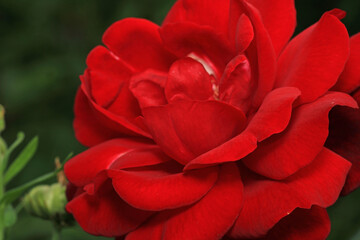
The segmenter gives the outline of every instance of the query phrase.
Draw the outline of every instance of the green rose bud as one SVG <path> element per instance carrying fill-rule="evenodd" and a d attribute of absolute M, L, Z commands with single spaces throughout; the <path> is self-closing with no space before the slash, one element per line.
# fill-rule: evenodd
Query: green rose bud
<path fill-rule="evenodd" d="M 45 219 L 54 221 L 57 224 L 61 226 L 66 226 L 71 224 L 72 220 L 70 215 L 66 213 L 65 208 L 67 201 L 65 192 L 66 188 L 65 186 L 59 183 L 56 183 L 51 185 L 40 185 L 34 188 L 24 197 L 23 201 L 25 210 L 31 214 L 38 217 Z"/>

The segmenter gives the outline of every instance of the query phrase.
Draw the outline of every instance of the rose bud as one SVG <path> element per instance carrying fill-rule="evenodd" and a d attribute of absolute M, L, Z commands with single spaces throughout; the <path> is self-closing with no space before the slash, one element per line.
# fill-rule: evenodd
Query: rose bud
<path fill-rule="evenodd" d="M 51 220 L 55 220 L 56 222 L 60 222 L 64 220 L 66 215 L 65 206 L 67 202 L 65 193 L 66 187 L 58 183 L 50 185 L 39 185 L 34 188 L 24 197 L 23 202 L 25 210 L 31 214 L 38 217 L 45 219 Z"/>

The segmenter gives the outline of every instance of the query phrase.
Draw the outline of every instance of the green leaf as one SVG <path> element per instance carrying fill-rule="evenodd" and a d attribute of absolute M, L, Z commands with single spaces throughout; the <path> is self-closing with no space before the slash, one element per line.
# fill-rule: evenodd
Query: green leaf
<path fill-rule="evenodd" d="M 53 172 L 46 174 L 35 179 L 27 183 L 15 188 L 8 191 L 7 191 L 1 199 L 0 201 L 0 205 L 4 203 L 6 204 L 10 204 L 21 196 L 23 192 L 32 187 L 38 184 L 48 180 L 54 177 L 56 177 L 56 175 L 60 170 L 60 169 Z"/>
<path fill-rule="evenodd" d="M 9 159 L 12 152 L 21 144 L 25 137 L 24 133 L 23 132 L 19 132 L 17 136 L 17 138 L 14 142 L 7 150 L 5 154 L 3 162 L 1 166 L 0 171 L 3 172 L 3 171 L 7 166 L 8 159 Z"/>
<path fill-rule="evenodd" d="M 4 226 L 6 227 L 10 227 L 16 223 L 17 219 L 17 214 L 15 210 L 11 205 L 7 205 L 4 212 Z"/>
<path fill-rule="evenodd" d="M 360 230 L 350 239 L 351 240 L 359 240 L 360 238 Z"/>
<path fill-rule="evenodd" d="M 36 151 L 38 144 L 38 138 L 36 135 L 29 143 L 21 152 L 18 156 L 12 163 L 9 167 L 5 174 L 4 180 L 5 184 L 9 182 L 11 180 L 24 168 L 34 155 Z"/>

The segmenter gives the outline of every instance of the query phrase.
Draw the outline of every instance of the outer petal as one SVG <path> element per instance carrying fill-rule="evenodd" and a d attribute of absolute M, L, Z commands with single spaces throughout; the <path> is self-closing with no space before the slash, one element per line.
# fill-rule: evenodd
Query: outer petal
<path fill-rule="evenodd" d="M 76 220 L 85 231 L 94 235 L 100 235 L 110 237 L 119 236 L 135 229 L 153 213 L 136 209 L 131 207 L 127 204 L 116 194 L 111 185 L 111 181 L 106 181 L 93 196 L 86 193 L 83 193 L 69 202 L 66 207 L 67 211 L 73 214 Z"/>
<path fill-rule="evenodd" d="M 164 211 L 158 214 L 147 223 L 143 225 L 138 229 L 128 235 L 126 240 L 132 240 L 143 239 L 156 240 L 160 239 L 169 240 L 217 240 L 222 238 L 232 225 L 236 219 L 240 211 L 242 204 L 242 192 L 243 188 L 242 183 L 237 166 L 233 162 L 222 166 L 219 174 L 219 178 L 216 184 L 208 194 L 197 203 L 189 207 L 174 210 Z"/>
<path fill-rule="evenodd" d="M 165 97 L 164 88 L 167 78 L 167 74 L 160 72 L 152 70 L 148 70 L 146 71 L 134 76 L 131 80 L 130 89 L 134 95 L 137 99 L 141 108 L 152 106 L 166 105 L 167 101 Z"/>
<path fill-rule="evenodd" d="M 97 144 L 113 138 L 127 136 L 141 136 L 150 137 L 149 135 L 135 119 L 130 119 L 120 115 L 120 116 L 100 106 L 92 100 L 85 89 L 84 84 L 78 91 L 76 96 L 74 109 L 75 117 L 73 124 L 76 137 L 84 146 L 93 146 Z"/>
<path fill-rule="evenodd" d="M 192 204 L 204 196 L 213 186 L 217 179 L 218 171 L 217 167 L 191 171 L 183 174 L 181 166 L 176 173 L 174 170 L 174 166 L 179 165 L 175 162 L 169 162 L 169 163 L 141 169 L 113 171 L 109 174 L 112 179 L 112 183 L 116 191 L 120 197 L 132 206 L 139 209 L 157 211 L 185 206 Z"/>
<path fill-rule="evenodd" d="M 350 171 L 345 185 L 342 194 L 346 195 L 359 187 L 360 187 L 360 109 L 341 108 L 337 108 L 330 112 L 330 117 L 329 136 L 325 145 L 332 150 L 352 162 L 352 167 Z M 354 95 L 354 97 L 360 106 L 360 89 Z"/>
<path fill-rule="evenodd" d="M 111 105 L 118 96 L 121 91 L 128 82 L 132 74 L 132 69 L 108 50 L 104 47 L 98 46 L 91 51 L 87 58 L 88 73 L 88 77 L 85 78 L 85 80 L 89 86 L 89 95 L 93 98 L 96 103 L 105 108 Z M 136 100 L 131 96 L 127 96 L 129 97 L 124 99 L 123 104 L 127 104 L 132 105 L 130 104 Z M 123 113 L 126 115 L 133 112 L 134 106 L 132 110 L 130 107 L 129 111 Z M 138 116 L 138 111 L 131 115 L 137 114 Z"/>
<path fill-rule="evenodd" d="M 300 95 L 300 91 L 296 88 L 288 87 L 276 89 L 269 93 L 265 98 L 262 104 L 254 116 L 250 121 L 245 131 L 253 133 L 256 137 L 259 143 L 273 134 L 279 133 L 285 129 L 288 124 L 290 120 L 292 110 L 292 106 L 294 102 Z"/>
<path fill-rule="evenodd" d="M 197 61 L 191 58 L 185 58 L 175 62 L 170 68 L 167 83 L 166 81 L 165 92 L 166 96 L 169 102 L 176 100 L 207 100 L 212 98 L 214 94 L 212 88 L 212 83 L 213 79 L 205 69 L 203 65 Z"/>
<path fill-rule="evenodd" d="M 263 236 L 278 222 L 284 217 L 288 215 L 296 208 L 311 208 L 314 204 L 324 208 L 333 204 L 337 199 L 342 188 L 351 165 L 350 163 L 338 155 L 324 148 L 314 161 L 310 165 L 288 178 L 282 181 L 276 181 L 268 179 L 252 173 L 245 169 L 242 173 L 244 184 L 244 206 L 233 228 L 230 233 L 231 237 L 246 238 L 254 238 Z"/>
<path fill-rule="evenodd" d="M 163 25 L 171 23 L 184 22 L 192 22 L 198 25 L 203 25 L 211 27 L 217 32 L 219 32 L 225 35 L 227 32 L 228 19 L 229 11 L 229 1 L 217 0 L 200 0 L 196 1 L 190 0 L 178 0 L 174 5 L 169 12 L 163 23 Z"/>
<path fill-rule="evenodd" d="M 75 102 L 74 110 L 75 114 L 75 118 L 73 124 L 75 135 L 79 142 L 86 146 L 92 146 L 112 138 L 116 137 L 117 134 L 122 135 L 117 132 L 113 131 L 106 126 L 100 124 L 98 119 L 93 116 L 97 113 L 93 109 L 88 99 L 80 87 L 76 95 Z"/>
<path fill-rule="evenodd" d="M 148 127 L 158 145 L 171 157 L 181 163 L 185 164 L 194 158 L 218 146 L 235 136 L 243 130 L 246 119 L 242 112 L 229 105 L 216 101 L 199 102 L 193 101 L 181 101 L 159 107 L 149 107 L 142 110 Z"/>
<path fill-rule="evenodd" d="M 121 169 L 124 168 L 144 166 L 162 163 L 163 162 L 170 159 L 159 157 L 161 153 L 157 152 L 157 147 L 153 145 L 140 140 L 120 139 L 114 139 L 98 145 L 87 150 L 69 160 L 65 165 L 64 170 L 66 175 L 70 182 L 71 182 L 77 186 L 83 186 L 91 182 L 97 174 L 103 170 L 111 168 Z M 135 154 L 141 154 L 141 162 L 133 159 L 130 161 L 123 157 L 130 154 L 133 156 Z"/>
<path fill-rule="evenodd" d="M 350 38 L 350 56 L 345 66 L 345 68 L 340 77 L 336 85 L 332 88 L 336 91 L 341 91 L 345 92 L 350 93 L 354 91 L 359 87 L 360 87 L 360 33 L 359 33 Z"/>
<path fill-rule="evenodd" d="M 278 56 L 281 51 L 288 41 L 292 35 L 295 29 L 296 23 L 296 12 L 295 7 L 294 0 L 275 0 L 271 1 L 255 0 L 248 0 L 260 13 L 263 22 L 266 29 L 269 34 L 277 56 Z"/>
<path fill-rule="evenodd" d="M 262 142 L 257 149 L 257 150 L 243 160 L 247 167 L 259 174 L 275 179 L 283 179 L 293 174 L 301 168 L 311 163 L 316 156 L 321 150 L 324 144 L 328 134 L 328 123 L 329 125 L 328 115 L 329 111 L 336 105 L 348 106 L 353 107 L 357 107 L 356 102 L 349 96 L 343 93 L 333 92 L 326 95 L 314 102 L 303 105 L 294 110 L 290 124 L 285 131 Z"/>
<path fill-rule="evenodd" d="M 280 220 L 269 232 L 262 240 L 301 240 L 305 239 L 318 240 L 322 240 L 326 239 L 330 232 L 330 220 L 328 215 L 326 209 L 314 205 L 311 209 L 297 209 L 293 211 L 290 215 Z"/>
<path fill-rule="evenodd" d="M 129 80 L 133 72 L 129 66 L 101 45 L 92 50 L 87 59 L 88 68 L 85 72 L 84 75 L 80 77 L 82 81 L 82 90 L 85 96 L 79 92 L 76 99 L 75 108 L 75 120 L 74 125 L 77 138 L 85 145 L 90 146 L 108 139 L 124 135 L 147 135 L 137 126 L 138 124 L 133 120 L 141 114 L 137 101 L 128 89 Z"/>
<path fill-rule="evenodd" d="M 132 66 L 135 70 L 142 71 L 151 68 L 159 70 L 167 71 L 174 59 L 174 58 L 169 52 L 164 49 L 158 30 L 159 30 L 159 26 L 147 20 L 141 19 L 129 18 L 113 23 L 105 33 L 103 37 L 103 41 L 108 48 L 117 56 Z"/>
<path fill-rule="evenodd" d="M 284 50 L 279 59 L 276 87 L 291 86 L 299 88 L 303 94 L 300 98 L 301 102 L 310 102 L 322 95 L 335 84 L 344 67 L 349 55 L 349 38 L 346 28 L 336 16 L 329 12 L 323 15 L 320 21 L 300 34 L 291 41 Z"/>
<path fill-rule="evenodd" d="M 240 134 L 226 142 L 215 148 L 197 157 L 189 162 L 185 166 L 184 170 L 188 170 L 202 168 L 209 166 L 217 165 L 222 163 L 229 162 L 233 162 L 243 158 L 255 150 L 257 146 L 257 140 L 255 136 L 247 131 L 245 131 Z"/>

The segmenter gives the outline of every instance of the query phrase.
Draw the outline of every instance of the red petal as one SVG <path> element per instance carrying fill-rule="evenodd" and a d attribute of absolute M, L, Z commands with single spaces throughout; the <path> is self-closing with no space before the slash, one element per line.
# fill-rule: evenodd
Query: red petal
<path fill-rule="evenodd" d="M 222 72 L 222 71 L 233 56 L 233 52 L 227 40 L 221 35 L 210 27 L 206 26 L 201 26 L 188 22 L 184 22 L 182 23 L 178 23 L 166 24 L 160 29 L 160 33 L 165 45 L 176 55 L 181 58 L 187 56 L 191 53 L 194 53 L 201 56 L 204 55 L 218 68 L 213 70 L 216 72 Z"/>
<path fill-rule="evenodd" d="M 347 31 L 345 27 L 338 18 L 330 13 L 325 13 L 322 17 L 319 22 L 304 31 L 291 41 L 284 50 L 279 59 L 279 63 L 276 87 L 289 86 L 293 86 L 299 88 L 302 93 L 300 98 L 301 102 L 309 102 L 313 101 L 323 94 L 335 84 L 344 67 L 349 55 L 349 39 Z"/>
<path fill-rule="evenodd" d="M 342 194 L 346 195 L 360 187 L 360 118 L 360 109 L 354 109 L 346 108 L 340 107 L 342 108 L 336 108 L 330 112 L 330 117 L 329 136 L 326 143 L 326 147 L 327 147 L 334 151 L 348 160 L 353 164 L 348 176 L 346 183 L 343 190 Z M 360 106 L 360 90 L 358 90 L 354 97 Z"/>
<path fill-rule="evenodd" d="M 294 0 L 274 0 L 270 1 L 258 0 L 248 0 L 250 4 L 257 8 L 260 13 L 262 21 L 266 29 L 269 34 L 277 56 L 278 56 L 282 49 L 286 45 L 290 38 L 293 34 L 296 24 L 296 12 L 294 2 Z"/>
<path fill-rule="evenodd" d="M 336 8 L 333 9 L 327 12 L 332 15 L 333 15 L 339 19 L 340 20 L 341 20 L 346 17 L 346 12 L 340 9 Z"/>
<path fill-rule="evenodd" d="M 121 135 L 117 132 L 113 131 L 106 126 L 107 125 L 103 126 L 95 116 L 94 118 L 95 112 L 92 108 L 91 104 L 86 96 L 83 92 L 81 88 L 79 88 L 75 99 L 75 105 L 74 107 L 75 117 L 73 125 L 76 137 L 79 142 L 86 146 L 92 146 L 112 138 L 116 137 L 116 135 Z"/>
<path fill-rule="evenodd" d="M 158 30 L 159 30 L 159 26 L 147 20 L 131 18 L 128 18 L 114 23 L 108 28 L 103 37 L 103 41 L 114 54 L 132 66 L 135 70 L 142 71 L 151 68 L 159 70 L 167 71 L 174 59 L 174 58 L 169 52 L 164 49 Z"/>
<path fill-rule="evenodd" d="M 247 131 L 243 131 L 243 132 L 235 137 L 215 148 L 197 157 L 191 161 L 186 165 L 185 164 L 184 170 L 189 170 L 193 169 L 202 168 L 209 166 L 217 165 L 223 163 L 236 161 L 243 158 L 256 149 L 257 145 L 257 141 L 256 137 Z"/>
<path fill-rule="evenodd" d="M 156 148 L 153 144 L 148 144 L 139 140 L 121 139 L 115 139 L 103 143 L 89 149 L 79 154 L 68 161 L 65 165 L 64 170 L 66 175 L 70 182 L 71 182 L 77 186 L 83 186 L 91 182 L 96 175 L 103 170 L 111 168 L 115 168 L 117 169 L 142 166 L 157 164 L 166 161 L 167 159 L 154 156 L 156 152 Z M 141 162 L 133 159 L 129 161 L 126 155 L 131 155 L 135 153 L 141 153 Z"/>
<path fill-rule="evenodd" d="M 301 95 L 300 91 L 296 88 L 288 87 L 283 88 L 279 88 L 272 91 L 266 96 L 262 104 L 254 116 L 250 121 L 245 131 L 249 131 L 257 138 L 258 142 L 260 142 L 272 135 L 283 131 L 289 123 L 291 115 L 293 102 Z"/>
<path fill-rule="evenodd" d="M 326 209 L 314 205 L 311 209 L 297 209 L 293 211 L 290 215 L 280 220 L 269 232 L 263 240 L 301 240 L 305 239 L 318 240 L 322 240 L 326 239 L 330 232 L 330 220 L 328 215 Z"/>
<path fill-rule="evenodd" d="M 71 213 L 82 228 L 87 232 L 94 235 L 100 235 L 110 237 L 119 236 L 127 233 L 135 229 L 153 213 L 136 209 L 131 207 L 120 198 L 113 189 L 110 181 L 106 181 L 93 196 L 86 193 L 80 195 L 68 203 L 66 207 L 67 211 Z"/>
<path fill-rule="evenodd" d="M 217 32 L 221 33 L 225 35 L 227 34 L 229 7 L 229 1 L 217 0 L 199 0 L 195 1 L 191 0 L 178 0 L 174 5 L 169 12 L 163 23 L 163 25 L 171 23 L 184 22 L 192 22 L 198 25 L 203 25 L 211 27 Z"/>
<path fill-rule="evenodd" d="M 158 239 L 171 240 L 195 239 L 200 240 L 216 240 L 221 239 L 233 224 L 239 214 L 242 204 L 242 195 L 243 187 L 237 166 L 233 162 L 222 166 L 219 174 L 219 178 L 216 184 L 208 194 L 197 203 L 189 207 L 161 212 L 144 225 L 127 236 L 127 240 L 148 239 Z"/>
<path fill-rule="evenodd" d="M 134 96 L 131 92 L 129 88 L 129 82 L 122 86 L 118 93 L 118 96 L 114 100 L 107 108 L 106 110 L 118 116 L 121 116 L 127 118 L 131 122 L 135 122 L 137 121 L 135 119 L 141 115 L 139 104 Z M 140 128 L 140 127 L 136 122 L 136 125 Z"/>
<path fill-rule="evenodd" d="M 249 63 L 247 59 L 244 55 L 238 55 L 228 63 L 222 76 L 219 87 L 220 97 L 221 100 L 239 108 L 245 113 L 248 109 L 251 102 L 250 98 L 252 93 L 251 89 L 255 83 L 251 79 L 251 72 Z"/>
<path fill-rule="evenodd" d="M 173 172 L 173 165 L 177 165 L 176 162 L 170 162 L 167 164 L 163 164 L 155 166 L 151 168 L 116 171 L 112 171 L 110 175 L 114 188 L 120 197 L 132 206 L 139 209 L 157 211 L 185 206 L 192 204 L 204 196 L 213 186 L 217 179 L 218 173 L 218 167 L 209 168 L 183 173 L 181 167 L 179 172 Z"/>
<path fill-rule="evenodd" d="M 336 91 L 341 91 L 345 92 L 350 93 L 354 91 L 359 87 L 360 87 L 360 33 L 359 33 L 350 38 L 350 56 L 340 77 L 337 83 L 333 88 Z"/>
<path fill-rule="evenodd" d="M 231 237 L 248 238 L 262 237 L 277 223 L 284 217 L 288 215 L 296 208 L 310 208 L 315 205 L 326 208 L 334 203 L 337 199 L 342 188 L 351 165 L 350 163 L 338 155 L 324 148 L 311 164 L 283 181 L 277 181 L 268 179 L 252 173 L 248 170 L 244 170 L 242 175 L 244 183 L 244 206 L 233 228 L 230 233 Z"/>
<path fill-rule="evenodd" d="M 246 119 L 242 112 L 229 105 L 216 101 L 199 102 L 191 101 L 181 101 L 169 104 L 165 106 L 155 107 L 150 107 L 143 109 L 143 112 L 147 125 L 155 140 L 168 155 L 183 164 L 185 164 L 194 158 L 220 145 L 238 134 L 244 127 Z"/>
<path fill-rule="evenodd" d="M 272 43 L 268 33 L 264 25 L 259 12 L 254 6 L 250 4 L 245 1 L 236 1 L 232 7 L 236 10 L 242 13 L 243 12 L 248 16 L 251 21 L 254 31 L 254 39 L 247 50 L 246 54 L 249 60 L 252 71 L 252 81 L 256 82 L 255 88 L 252 93 L 253 97 L 252 103 L 254 107 L 258 107 L 262 102 L 263 98 L 273 89 L 275 77 L 276 63 L 276 57 Z"/>
<path fill-rule="evenodd" d="M 187 164 L 185 170 L 199 168 L 220 163 L 222 162 L 235 161 L 244 157 L 253 151 L 257 145 L 257 141 L 261 141 L 273 134 L 281 132 L 287 125 L 290 119 L 293 101 L 300 95 L 299 91 L 295 88 L 280 88 L 269 93 L 262 105 L 245 130 L 240 134 L 227 142 L 212 150 L 198 157 Z"/>
<path fill-rule="evenodd" d="M 85 80 L 88 80 L 91 92 L 90 94 L 93 98 L 96 103 L 105 108 L 107 108 L 118 96 L 120 91 L 123 87 L 129 80 L 133 71 L 127 66 L 122 61 L 112 54 L 105 48 L 101 46 L 98 46 L 91 51 L 87 59 L 88 71 L 89 77 Z M 132 101 L 136 100 L 133 97 L 128 100 Z"/>
<path fill-rule="evenodd" d="M 74 128 L 77 139 L 86 146 L 92 146 L 112 138 L 128 136 L 141 136 L 150 137 L 146 130 L 142 129 L 142 125 L 138 124 L 134 115 L 134 109 L 126 111 L 134 105 L 130 104 L 125 104 L 117 110 L 127 114 L 125 115 L 117 115 L 117 112 L 112 112 L 100 106 L 92 100 L 87 91 L 84 91 L 86 84 L 83 84 L 77 93 L 74 110 L 75 113 Z M 118 98 L 129 98 L 127 94 L 131 94 L 127 89 L 124 94 L 120 93 Z M 137 103 L 135 108 L 138 108 Z M 117 104 L 118 100 L 117 98 L 116 103 Z"/>
<path fill-rule="evenodd" d="M 73 184 L 70 182 L 68 182 L 66 186 L 66 197 L 68 201 L 69 201 L 83 193 L 84 191 L 82 187 L 78 187 Z"/>
<path fill-rule="evenodd" d="M 235 43 L 236 45 L 236 49 L 239 53 L 243 52 L 247 49 L 254 38 L 254 30 L 251 22 L 249 18 L 244 14 L 242 14 L 239 19 L 237 23 Z"/>
<path fill-rule="evenodd" d="M 206 100 L 211 99 L 213 95 L 212 84 L 212 77 L 207 73 L 202 64 L 195 60 L 191 58 L 185 58 L 175 62 L 171 67 L 169 71 L 169 76 L 165 88 L 166 97 L 170 103 L 175 100 Z"/>
<path fill-rule="evenodd" d="M 312 162 L 315 157 L 321 150 L 324 144 L 328 134 L 328 123 L 329 125 L 328 115 L 329 111 L 336 105 L 356 107 L 356 102 L 347 94 L 337 92 L 333 92 L 323 96 L 313 103 L 303 105 L 295 109 L 290 123 L 285 131 L 270 138 L 262 142 L 254 152 L 244 159 L 244 163 L 252 170 L 264 176 L 275 179 L 283 179 L 293 174 L 300 169 Z"/>
<path fill-rule="evenodd" d="M 163 105 L 167 103 L 167 101 L 165 97 L 164 88 L 167 78 L 167 74 L 160 72 L 152 70 L 148 70 L 146 71 L 134 76 L 131 80 L 130 89 L 134 95 L 137 99 L 141 108 L 152 106 L 156 106 Z"/>
<path fill-rule="evenodd" d="M 254 38 L 254 31 L 252 23 L 248 16 L 245 14 L 245 10 L 242 6 L 239 1 L 235 0 L 230 0 L 230 7 L 228 33 L 228 37 L 231 44 L 235 46 L 238 53 L 242 53 L 247 49 Z"/>

